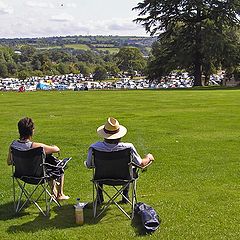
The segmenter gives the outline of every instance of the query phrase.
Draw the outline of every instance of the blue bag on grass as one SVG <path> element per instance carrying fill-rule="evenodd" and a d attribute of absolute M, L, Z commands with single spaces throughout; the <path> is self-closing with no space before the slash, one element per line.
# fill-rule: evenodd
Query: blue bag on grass
<path fill-rule="evenodd" d="M 151 233 L 157 230 L 160 224 L 159 218 L 155 210 L 150 206 L 144 203 L 138 202 L 140 203 L 136 203 L 134 209 L 135 213 L 139 215 L 141 217 L 141 221 L 144 229 L 146 232 Z"/>

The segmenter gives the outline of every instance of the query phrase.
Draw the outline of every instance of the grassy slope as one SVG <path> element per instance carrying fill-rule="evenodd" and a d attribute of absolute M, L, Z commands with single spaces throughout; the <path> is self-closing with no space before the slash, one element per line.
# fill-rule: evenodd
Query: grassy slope
<path fill-rule="evenodd" d="M 81 227 L 75 226 L 74 219 L 73 205 L 76 197 L 81 197 L 83 201 L 92 201 L 91 171 L 86 170 L 82 163 L 85 159 L 88 146 L 93 142 L 98 140 L 95 130 L 98 126 L 104 123 L 107 116 L 116 116 L 128 129 L 128 134 L 123 140 L 133 142 L 141 155 L 152 151 L 156 159 L 154 165 L 140 177 L 138 184 L 138 200 L 148 203 L 156 209 L 162 220 L 161 228 L 149 238 L 160 239 L 238 239 L 240 234 L 239 225 L 240 218 L 239 181 L 239 133 L 240 129 L 239 120 L 240 113 L 239 102 L 240 90 L 226 91 L 222 90 L 212 91 L 110 91 L 64 92 L 6 93 L 0 93 L 1 114 L 0 123 L 0 136 L 1 140 L 0 155 L 1 159 L 0 166 L 4 170 L 0 176 L 0 195 L 1 199 L 0 212 L 0 223 L 1 239 L 77 239 L 131 239 L 139 235 L 138 229 L 131 225 L 130 221 L 113 206 L 101 220 L 96 225 L 91 218 L 91 208 L 85 211 L 86 224 Z M 53 208 L 50 219 L 46 219 L 37 213 L 37 209 L 33 207 L 27 209 L 24 214 L 14 218 L 11 210 L 12 202 L 11 177 L 11 169 L 6 166 L 5 160 L 9 144 L 17 135 L 16 123 L 22 116 L 30 116 L 35 120 L 36 128 L 35 141 L 43 141 L 50 144 L 57 144 L 61 149 L 62 157 L 69 156 L 73 157 L 66 172 L 65 192 L 71 196 L 71 200 L 60 210 Z"/>
<path fill-rule="evenodd" d="M 89 46 L 85 44 L 67 44 L 63 47 L 67 48 L 71 48 L 79 50 L 90 50 Z"/>

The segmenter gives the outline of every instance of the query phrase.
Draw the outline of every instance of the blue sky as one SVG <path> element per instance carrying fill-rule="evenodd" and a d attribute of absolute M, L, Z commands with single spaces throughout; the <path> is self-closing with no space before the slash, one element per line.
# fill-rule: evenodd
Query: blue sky
<path fill-rule="evenodd" d="M 146 36 L 145 30 L 142 26 L 132 22 L 133 19 L 137 17 L 137 12 L 131 10 L 141 0 L 40 0 L 0 0 L 0 38 L 29 37 L 41 37 L 67 35 L 109 35 Z"/>

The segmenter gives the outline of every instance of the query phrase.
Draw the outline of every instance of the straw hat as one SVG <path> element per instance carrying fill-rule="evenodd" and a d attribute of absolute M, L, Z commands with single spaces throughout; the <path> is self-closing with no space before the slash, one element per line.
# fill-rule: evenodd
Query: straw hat
<path fill-rule="evenodd" d="M 99 127 L 98 126 L 97 132 L 100 136 L 106 139 L 118 139 L 122 137 L 127 133 L 127 129 L 123 126 L 119 124 L 118 120 L 112 117 L 108 117 L 106 124 Z"/>

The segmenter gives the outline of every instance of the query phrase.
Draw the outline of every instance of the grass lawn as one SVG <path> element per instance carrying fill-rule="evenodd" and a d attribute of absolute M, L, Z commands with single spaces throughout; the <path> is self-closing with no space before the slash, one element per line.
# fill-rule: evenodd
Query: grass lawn
<path fill-rule="evenodd" d="M 0 107 L 1 111 L 0 126 L 0 137 L 1 141 L 0 152 L 0 167 L 2 171 L 0 178 L 0 225 L 1 239 L 132 239 L 136 238 L 173 240 L 214 239 L 239 239 L 240 233 L 239 223 L 240 219 L 240 164 L 239 160 L 240 118 L 240 90 L 159 90 L 134 90 L 131 91 L 32 92 L 21 93 L 11 92 L 0 92 Z M 133 142 L 141 156 L 151 151 L 156 160 L 147 172 L 142 173 L 138 182 L 138 201 L 144 202 L 155 208 L 162 221 L 160 228 L 151 236 L 142 236 L 136 225 L 131 223 L 115 206 L 111 206 L 105 215 L 97 221 L 92 220 L 92 208 L 85 209 L 85 224 L 77 227 L 74 222 L 74 211 L 73 207 L 76 197 L 88 202 L 92 202 L 91 170 L 84 169 L 83 162 L 86 158 L 88 146 L 99 139 L 96 133 L 96 128 L 104 123 L 108 116 L 113 116 L 119 119 L 120 123 L 128 127 L 128 133 L 123 140 L 127 142 Z M 30 116 L 34 119 L 36 126 L 34 140 L 57 145 L 61 148 L 61 157 L 69 156 L 73 157 L 65 174 L 65 193 L 71 196 L 70 200 L 64 203 L 62 209 L 52 208 L 50 218 L 46 218 L 38 213 L 37 209 L 32 206 L 28 208 L 21 214 L 14 216 L 12 209 L 12 191 L 11 168 L 6 165 L 6 157 L 9 145 L 13 139 L 17 138 L 17 121 L 24 116 Z"/>
<path fill-rule="evenodd" d="M 45 50 L 56 49 L 60 49 L 63 47 L 59 46 L 51 46 L 47 47 L 37 47 L 38 50 Z"/>
<path fill-rule="evenodd" d="M 90 50 L 89 46 L 85 44 L 67 44 L 63 46 L 66 48 L 71 48 L 79 50 Z"/>

